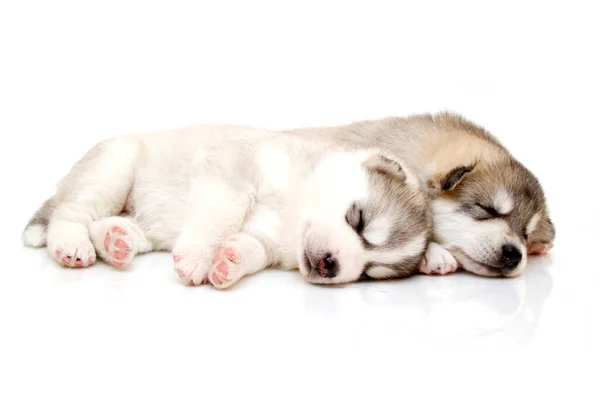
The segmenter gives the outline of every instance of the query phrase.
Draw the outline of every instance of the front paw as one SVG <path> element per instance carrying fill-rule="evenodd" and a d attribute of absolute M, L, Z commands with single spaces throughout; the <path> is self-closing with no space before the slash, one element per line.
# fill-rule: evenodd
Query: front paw
<path fill-rule="evenodd" d="M 430 243 L 426 252 L 425 258 L 419 268 L 419 272 L 430 275 L 434 274 L 443 275 L 455 272 L 458 268 L 458 263 L 449 251 L 445 249 L 437 243 Z"/>
<path fill-rule="evenodd" d="M 204 262 L 204 258 L 196 255 L 191 251 L 184 249 L 174 249 L 173 254 L 174 268 L 177 274 L 184 283 L 188 285 L 202 285 L 208 283 L 208 263 Z"/>
<path fill-rule="evenodd" d="M 529 255 L 544 255 L 550 250 L 553 248 L 553 244 L 549 243 L 532 243 L 528 245 L 527 250 Z"/>

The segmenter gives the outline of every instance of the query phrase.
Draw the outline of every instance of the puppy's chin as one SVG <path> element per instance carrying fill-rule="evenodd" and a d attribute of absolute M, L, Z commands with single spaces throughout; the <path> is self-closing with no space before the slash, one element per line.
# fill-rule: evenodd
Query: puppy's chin
<path fill-rule="evenodd" d="M 503 273 L 501 268 L 494 267 L 480 262 L 467 255 L 463 250 L 457 248 L 453 248 L 449 250 L 463 269 L 478 275 L 489 277 L 507 277 L 507 278 L 519 276 L 522 272 L 525 266 L 524 263 L 509 273 Z"/>

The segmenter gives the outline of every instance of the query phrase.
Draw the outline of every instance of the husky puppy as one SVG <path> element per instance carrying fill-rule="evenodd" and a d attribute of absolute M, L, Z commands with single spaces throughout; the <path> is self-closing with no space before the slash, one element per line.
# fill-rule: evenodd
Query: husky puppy
<path fill-rule="evenodd" d="M 157 250 L 172 250 L 175 270 L 184 282 L 195 285 L 209 282 L 217 288 L 227 288 L 242 277 L 270 266 L 299 270 L 308 282 L 322 284 L 346 283 L 363 278 L 383 279 L 407 276 L 418 270 L 433 232 L 430 203 L 417 178 L 394 156 L 376 149 L 344 150 L 333 144 L 326 145 L 278 133 L 233 126 L 206 126 L 161 133 L 121 136 L 98 144 L 87 153 L 58 185 L 56 192 L 31 219 L 23 234 L 23 241 L 30 246 L 47 246 L 53 259 L 68 267 L 85 267 L 94 263 L 97 255 L 113 266 L 123 268 L 131 262 L 136 254 Z"/>
<path fill-rule="evenodd" d="M 357 122 L 343 126 L 299 129 L 287 132 L 301 138 L 325 140 L 351 148 L 362 148 L 376 145 L 389 151 L 407 163 L 408 167 L 417 173 L 422 184 L 433 195 L 434 227 L 434 238 L 428 249 L 421 272 L 444 274 L 456 270 L 459 266 L 476 274 L 487 276 L 515 276 L 520 274 L 526 266 L 528 254 L 545 254 L 552 246 L 556 231 L 549 217 L 543 191 L 536 177 L 520 163 L 490 134 L 480 127 L 460 116 L 448 113 L 441 113 L 434 115 L 418 115 L 409 117 Z"/>

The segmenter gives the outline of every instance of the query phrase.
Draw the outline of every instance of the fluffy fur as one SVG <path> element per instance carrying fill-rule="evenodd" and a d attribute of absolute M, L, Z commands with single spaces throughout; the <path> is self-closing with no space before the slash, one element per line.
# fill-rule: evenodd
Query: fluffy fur
<path fill-rule="evenodd" d="M 297 129 L 284 134 L 349 150 L 378 147 L 390 152 L 418 175 L 416 179 L 433 199 L 434 241 L 429 246 L 420 272 L 446 274 L 460 267 L 483 276 L 517 276 L 525 269 L 528 255 L 544 254 L 552 248 L 555 234 L 541 186 L 535 176 L 506 150 L 498 140 L 479 126 L 457 115 L 442 113 L 359 122 L 341 126 Z M 135 210 L 134 216 L 153 239 L 152 249 L 170 249 L 181 228 L 187 196 L 189 167 L 196 152 L 210 149 L 217 143 L 237 143 L 242 136 L 261 141 L 265 132 L 235 127 L 191 127 L 162 135 L 149 135 L 143 140 L 132 138 L 103 144 L 92 150 L 65 179 L 54 196 L 34 215 L 23 235 L 25 243 L 34 246 L 41 246 L 52 242 L 53 232 L 66 232 L 62 237 L 63 242 L 76 247 L 85 233 L 81 225 L 86 226 L 101 216 L 119 213 L 130 187 L 136 195 L 150 200 Z M 116 198 L 88 200 L 89 209 L 81 210 L 77 206 L 70 212 L 79 216 L 80 226 L 58 221 L 68 204 L 79 204 L 79 199 L 94 193 L 95 188 L 121 181 L 126 182 Z M 297 161 L 294 155 L 289 159 L 280 151 L 275 151 L 261 161 L 264 170 L 269 170 L 272 178 L 283 183 L 289 182 L 281 172 Z M 387 234 L 384 227 L 374 232 L 366 230 L 363 237 L 372 243 L 382 243 Z M 373 268 L 372 276 L 386 277 L 390 273 L 384 268 Z M 93 262 L 95 255 L 91 250 L 80 254 Z M 385 225 L 385 220 L 379 217 L 370 226 Z M 342 170 L 329 179 L 334 181 L 345 175 Z M 406 244 L 413 239 L 411 235 L 400 235 Z M 124 212 L 131 214 L 130 203 L 126 202 Z M 57 202 L 63 204 L 62 210 L 54 212 Z M 359 215 L 354 211 L 347 215 L 352 219 Z M 137 168 L 123 169 L 123 165 L 133 165 Z"/>
<path fill-rule="evenodd" d="M 409 117 L 357 122 L 342 126 L 298 129 L 287 133 L 303 138 L 325 140 L 350 148 L 365 148 L 376 144 L 404 160 L 410 168 L 418 173 L 422 186 L 428 189 L 433 198 L 434 218 L 434 243 L 427 252 L 427 263 L 420 269 L 427 273 L 447 273 L 455 270 L 459 266 L 476 274 L 488 276 L 517 276 L 526 268 L 528 254 L 543 254 L 551 248 L 555 237 L 555 230 L 550 218 L 542 189 L 536 177 L 507 151 L 498 140 L 479 126 L 457 115 L 446 113 L 421 115 Z"/>
<path fill-rule="evenodd" d="M 94 263 L 97 256 L 120 269 L 132 262 L 136 254 L 156 250 L 172 250 L 175 270 L 185 283 L 197 285 L 209 282 L 217 288 L 227 288 L 244 276 L 272 265 L 287 269 L 298 268 L 307 281 L 321 284 L 352 282 L 362 278 L 385 279 L 410 275 L 419 268 L 432 234 L 430 205 L 417 177 L 397 157 L 375 149 L 343 150 L 332 143 L 326 145 L 278 133 L 233 126 L 205 126 L 160 133 L 123 136 L 102 142 L 90 150 L 58 185 L 56 192 L 33 217 L 24 232 L 23 239 L 30 247 L 47 245 L 52 258 L 67 267 L 85 267 Z"/>

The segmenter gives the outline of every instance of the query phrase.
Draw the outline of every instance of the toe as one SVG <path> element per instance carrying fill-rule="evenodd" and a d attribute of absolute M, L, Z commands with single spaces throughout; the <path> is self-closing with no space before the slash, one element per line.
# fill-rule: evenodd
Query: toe
<path fill-rule="evenodd" d="M 194 275 L 192 277 L 192 283 L 196 286 L 203 285 L 207 283 L 208 281 L 207 275 L 205 274 Z"/>
<path fill-rule="evenodd" d="M 70 268 L 72 261 L 72 257 L 70 256 L 66 256 L 64 257 L 63 257 L 62 261 L 65 266 L 69 266 Z"/>
<path fill-rule="evenodd" d="M 214 286 L 215 285 L 222 285 L 223 283 L 223 282 L 220 278 L 216 272 L 213 272 L 211 278 L 212 278 L 211 280 Z"/>

